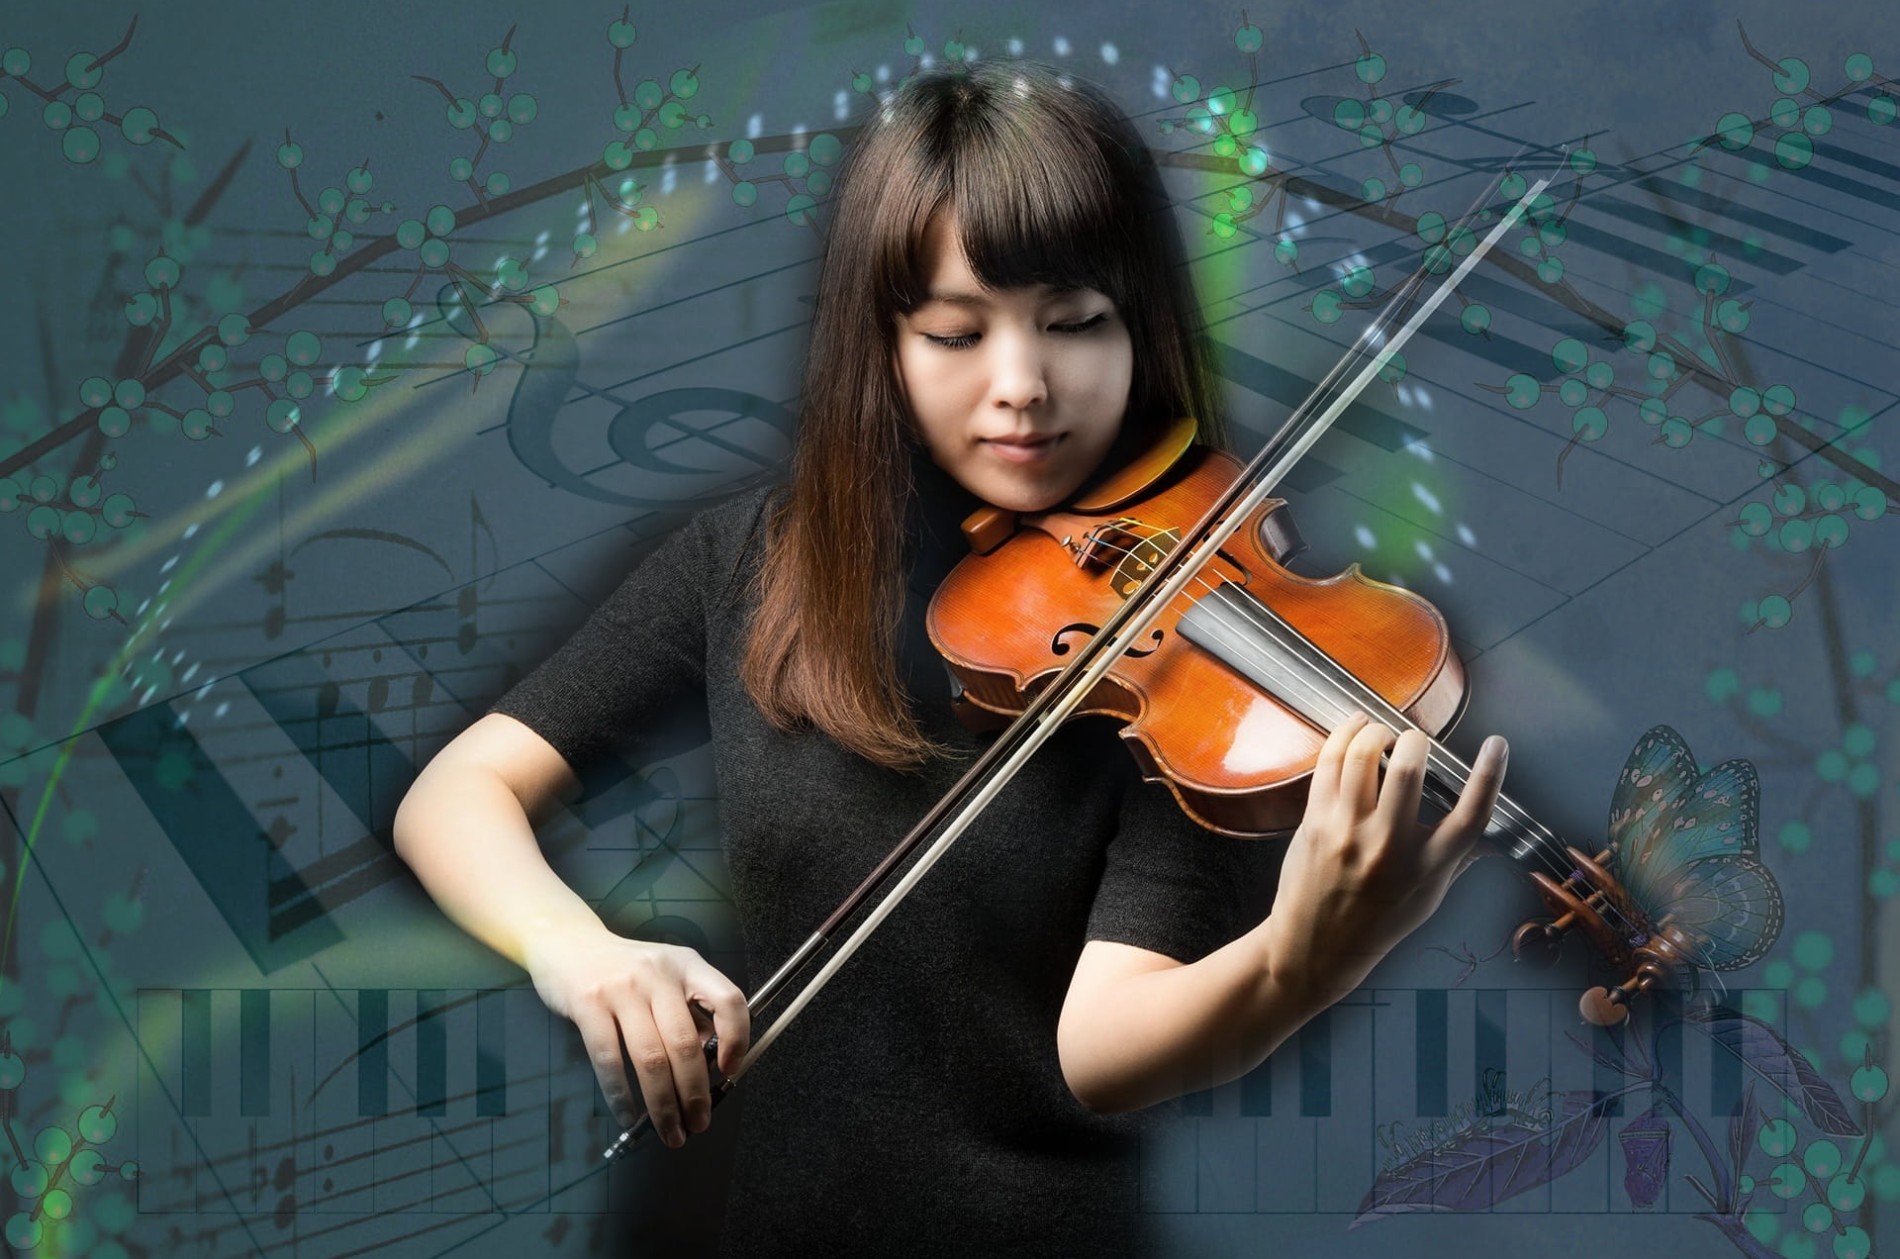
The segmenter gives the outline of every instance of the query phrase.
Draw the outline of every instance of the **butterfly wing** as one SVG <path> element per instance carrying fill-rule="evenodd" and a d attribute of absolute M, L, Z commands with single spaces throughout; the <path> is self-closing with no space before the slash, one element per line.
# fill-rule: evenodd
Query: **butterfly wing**
<path fill-rule="evenodd" d="M 1777 883 L 1766 867 L 1749 856 L 1718 856 L 1705 858 L 1680 869 L 1673 882 L 1659 889 L 1662 907 L 1669 924 L 1681 928 L 1691 943 L 1689 960 L 1695 965 L 1717 970 L 1739 969 L 1761 959 L 1773 945 L 1783 924 L 1783 901 Z"/>
<path fill-rule="evenodd" d="M 1646 852 L 1671 829 L 1672 819 L 1693 790 L 1697 777 L 1696 763 L 1683 738 L 1667 725 L 1659 725 L 1644 733 L 1630 754 L 1617 781 L 1610 813 L 1608 834 L 1621 866 L 1631 869 L 1646 863 Z"/>
<path fill-rule="evenodd" d="M 1677 879 L 1691 865 L 1715 857 L 1758 858 L 1759 779 L 1751 761 L 1736 759 L 1724 762 L 1692 782 L 1667 814 L 1657 819 L 1659 830 L 1632 849 L 1633 855 L 1622 862 L 1621 877 L 1636 903 L 1652 910 L 1667 905 Z"/>
<path fill-rule="evenodd" d="M 1783 918 L 1783 900 L 1773 876 L 1759 861 L 1759 778 L 1751 762 L 1734 758 L 1701 775 L 1685 740 L 1671 728 L 1660 725 L 1643 734 L 1630 754 L 1613 795 L 1610 823 L 1613 867 L 1632 901 L 1653 924 L 1671 923 L 1687 934 L 1691 963 L 1715 970 L 1737 969 L 1761 958 L 1777 939 Z"/>

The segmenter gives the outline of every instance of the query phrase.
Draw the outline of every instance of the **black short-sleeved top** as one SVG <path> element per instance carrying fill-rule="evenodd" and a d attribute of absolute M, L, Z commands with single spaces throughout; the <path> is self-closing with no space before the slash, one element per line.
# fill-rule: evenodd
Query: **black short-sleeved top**
<path fill-rule="evenodd" d="M 1140 1254 L 1133 1118 L 1092 1114 L 1073 1099 L 1059 1071 L 1055 1034 L 1064 994 L 1085 940 L 1119 941 L 1190 962 L 1245 930 L 1263 902 L 1258 847 L 1208 833 L 1189 821 L 1163 787 L 1143 782 L 1111 724 L 1083 718 L 1056 734 L 751 1071 L 722 1244 L 725 1254 Z M 536 730 L 578 770 L 615 747 L 667 702 L 700 690 L 707 708 L 733 894 L 753 976 L 775 970 L 949 787 L 968 760 L 943 760 L 911 775 L 875 767 L 813 730 L 782 734 L 764 721 L 738 676 L 772 490 L 759 488 L 701 513 L 639 563 L 566 644 L 491 706 Z M 975 501 L 923 460 L 907 539 L 911 576 L 900 656 L 921 718 L 931 736 L 970 755 L 984 744 L 950 717 L 948 680 L 921 627 L 930 592 L 963 551 L 956 525 Z"/>

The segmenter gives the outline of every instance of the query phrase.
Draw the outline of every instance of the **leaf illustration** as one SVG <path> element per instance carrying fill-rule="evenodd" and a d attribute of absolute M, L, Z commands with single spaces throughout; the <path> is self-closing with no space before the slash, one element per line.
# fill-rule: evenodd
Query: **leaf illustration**
<path fill-rule="evenodd" d="M 1349 1229 L 1385 1216 L 1422 1211 L 1481 1211 L 1568 1173 L 1588 1158 L 1602 1142 L 1607 1128 L 1603 1101 L 1590 1090 L 1573 1090 L 1561 1094 L 1561 1113 L 1547 1129 L 1512 1122 L 1476 1128 L 1450 1142 L 1427 1150 L 1380 1175 L 1361 1203 Z"/>
<path fill-rule="evenodd" d="M 1799 1105 L 1808 1118 L 1825 1133 L 1840 1136 L 1862 1136 L 1862 1130 L 1837 1092 L 1808 1060 L 1765 1023 L 1727 1007 L 1715 1006 L 1685 1011 L 1687 1021 L 1703 1025 L 1709 1036 L 1757 1075 Z"/>

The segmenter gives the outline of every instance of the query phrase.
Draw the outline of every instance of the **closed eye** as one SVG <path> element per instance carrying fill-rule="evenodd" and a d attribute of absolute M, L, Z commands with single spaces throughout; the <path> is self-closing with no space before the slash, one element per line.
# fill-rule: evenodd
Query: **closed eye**
<path fill-rule="evenodd" d="M 1106 313 L 1100 313 L 1080 322 L 1049 325 L 1051 331 L 1067 335 L 1085 334 L 1104 324 L 1107 319 Z M 950 349 L 963 349 L 975 345 L 981 334 L 972 333 L 955 336 L 943 336 L 924 333 L 925 339 L 933 344 Z"/>

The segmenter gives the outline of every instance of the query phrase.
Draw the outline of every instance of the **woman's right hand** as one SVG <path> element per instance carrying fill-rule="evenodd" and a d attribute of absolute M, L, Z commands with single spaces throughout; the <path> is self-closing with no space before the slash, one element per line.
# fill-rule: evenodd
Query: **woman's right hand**
<path fill-rule="evenodd" d="M 624 1128 L 637 1120 L 621 1049 L 633 1063 L 643 1099 L 656 1133 L 671 1148 L 682 1146 L 688 1133 L 705 1131 L 711 1118 L 711 1082 L 703 1049 L 706 1034 L 695 1016 L 695 1006 L 711 1018 L 711 1031 L 719 1036 L 718 1067 L 728 1076 L 737 1069 L 749 1043 L 749 1019 L 744 993 L 691 948 L 627 939 L 598 925 L 565 929 L 537 937 L 527 949 L 525 964 L 545 1005 L 578 1026 L 605 1099 Z"/>

